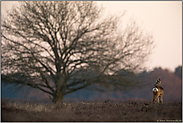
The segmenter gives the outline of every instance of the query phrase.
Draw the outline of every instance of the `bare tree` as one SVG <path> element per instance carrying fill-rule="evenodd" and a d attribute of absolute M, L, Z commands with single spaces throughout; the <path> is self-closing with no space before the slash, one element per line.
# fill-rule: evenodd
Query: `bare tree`
<path fill-rule="evenodd" d="M 135 71 L 142 67 L 143 63 L 146 59 L 151 50 L 153 41 L 151 36 L 143 34 L 135 23 L 131 23 L 122 34 L 119 34 L 118 29 L 118 22 L 121 17 L 113 16 L 103 19 L 101 17 L 101 11 L 94 2 L 89 1 L 85 2 L 59 1 L 31 1 L 27 2 L 20 2 L 20 6 L 11 10 L 6 17 L 3 17 L 1 21 L 1 59 L 1 68 L 2 80 L 7 83 L 15 83 L 18 85 L 27 85 L 31 87 L 39 89 L 44 92 L 49 94 L 54 103 L 62 100 L 65 95 L 86 87 L 96 83 L 104 83 L 119 86 L 124 84 L 123 81 L 112 82 L 102 78 L 114 78 L 118 71 L 123 70 L 128 70 Z M 118 75 L 118 80 L 121 79 Z"/>

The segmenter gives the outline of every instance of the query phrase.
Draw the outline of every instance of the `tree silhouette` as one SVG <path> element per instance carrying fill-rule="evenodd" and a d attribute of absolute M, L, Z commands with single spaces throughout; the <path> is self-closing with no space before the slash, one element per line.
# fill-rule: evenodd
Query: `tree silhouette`
<path fill-rule="evenodd" d="M 115 87 L 123 86 L 123 82 L 121 80 L 120 82 L 121 76 L 114 76 L 121 70 L 136 71 L 143 67 L 143 63 L 146 59 L 150 52 L 153 44 L 152 36 L 143 34 L 135 23 L 132 23 L 127 26 L 123 33 L 120 34 L 118 30 L 118 23 L 121 17 L 113 16 L 103 19 L 101 11 L 94 2 L 88 1 L 82 1 L 78 2 L 72 1 L 26 1 L 20 2 L 20 6 L 9 11 L 7 17 L 3 16 L 1 22 L 1 67 L 2 81 L 6 83 L 15 83 L 19 86 L 27 85 L 31 87 L 39 89 L 44 92 L 49 94 L 53 102 L 58 102 L 62 100 L 65 95 L 86 87 L 96 83 L 102 83 L 108 85 L 115 85 Z M 115 77 L 115 82 L 107 80 L 109 79 L 114 80 Z"/>
<path fill-rule="evenodd" d="M 174 74 L 177 76 L 181 79 L 182 79 L 182 66 L 179 66 L 175 68 Z"/>

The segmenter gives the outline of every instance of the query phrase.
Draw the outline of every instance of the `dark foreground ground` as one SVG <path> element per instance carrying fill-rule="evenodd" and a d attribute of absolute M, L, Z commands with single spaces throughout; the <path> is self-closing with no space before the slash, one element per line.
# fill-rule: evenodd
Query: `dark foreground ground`
<path fill-rule="evenodd" d="M 174 121 L 181 122 L 182 120 L 182 102 L 166 102 L 163 104 L 154 104 L 151 102 L 130 101 L 126 102 L 109 102 L 111 101 L 98 103 L 96 102 L 72 102 L 56 104 L 46 104 L 34 103 L 12 102 L 2 100 L 1 103 L 1 121 L 46 121 L 52 122 L 57 121 L 96 121 L 94 122 L 100 121 L 104 121 L 102 122 L 108 121 L 112 122 L 113 121 L 123 122 L 124 121 L 150 121 L 154 122 L 161 121 L 167 121 L 169 122 Z"/>

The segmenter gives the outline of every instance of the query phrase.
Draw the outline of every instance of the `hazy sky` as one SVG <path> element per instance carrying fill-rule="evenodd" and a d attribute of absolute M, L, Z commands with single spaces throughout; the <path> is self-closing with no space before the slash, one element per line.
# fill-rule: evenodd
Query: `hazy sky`
<path fill-rule="evenodd" d="M 182 65 L 182 1 L 161 1 L 163 2 L 155 1 L 142 2 L 136 1 L 101 1 L 97 3 L 102 3 L 105 8 L 105 11 L 110 14 L 116 14 L 119 12 L 123 12 L 124 10 L 128 10 L 123 18 L 123 25 L 125 25 L 130 19 L 134 19 L 142 28 L 144 31 L 148 33 L 153 35 L 155 43 L 155 47 L 146 65 L 149 71 L 155 67 L 159 67 L 166 68 L 172 71 L 179 65 Z M 10 2 L 1 2 L 1 12 L 4 13 L 6 9 L 11 9 L 12 5 L 16 3 L 17 2 L 8 1 Z"/>
<path fill-rule="evenodd" d="M 178 65 L 182 65 L 182 1 L 165 1 L 161 2 L 155 1 L 142 2 L 134 1 L 107 1 L 102 4 L 108 9 L 104 10 L 107 11 L 112 14 L 115 14 L 121 11 L 127 10 L 127 11 L 124 17 L 124 26 L 131 19 L 133 19 L 138 22 L 139 26 L 142 26 L 142 29 L 146 32 L 153 35 L 154 39 L 155 47 L 152 54 L 149 59 L 150 60 L 146 63 L 147 68 L 151 69 L 155 67 L 158 67 L 167 68 L 173 71 Z"/>

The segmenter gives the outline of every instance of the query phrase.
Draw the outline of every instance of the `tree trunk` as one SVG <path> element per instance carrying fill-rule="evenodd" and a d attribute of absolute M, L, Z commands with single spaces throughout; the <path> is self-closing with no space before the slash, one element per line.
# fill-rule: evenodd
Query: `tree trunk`
<path fill-rule="evenodd" d="M 52 98 L 53 103 L 57 103 L 62 102 L 63 98 L 64 98 L 64 94 L 61 92 L 54 94 L 53 99 Z"/>

